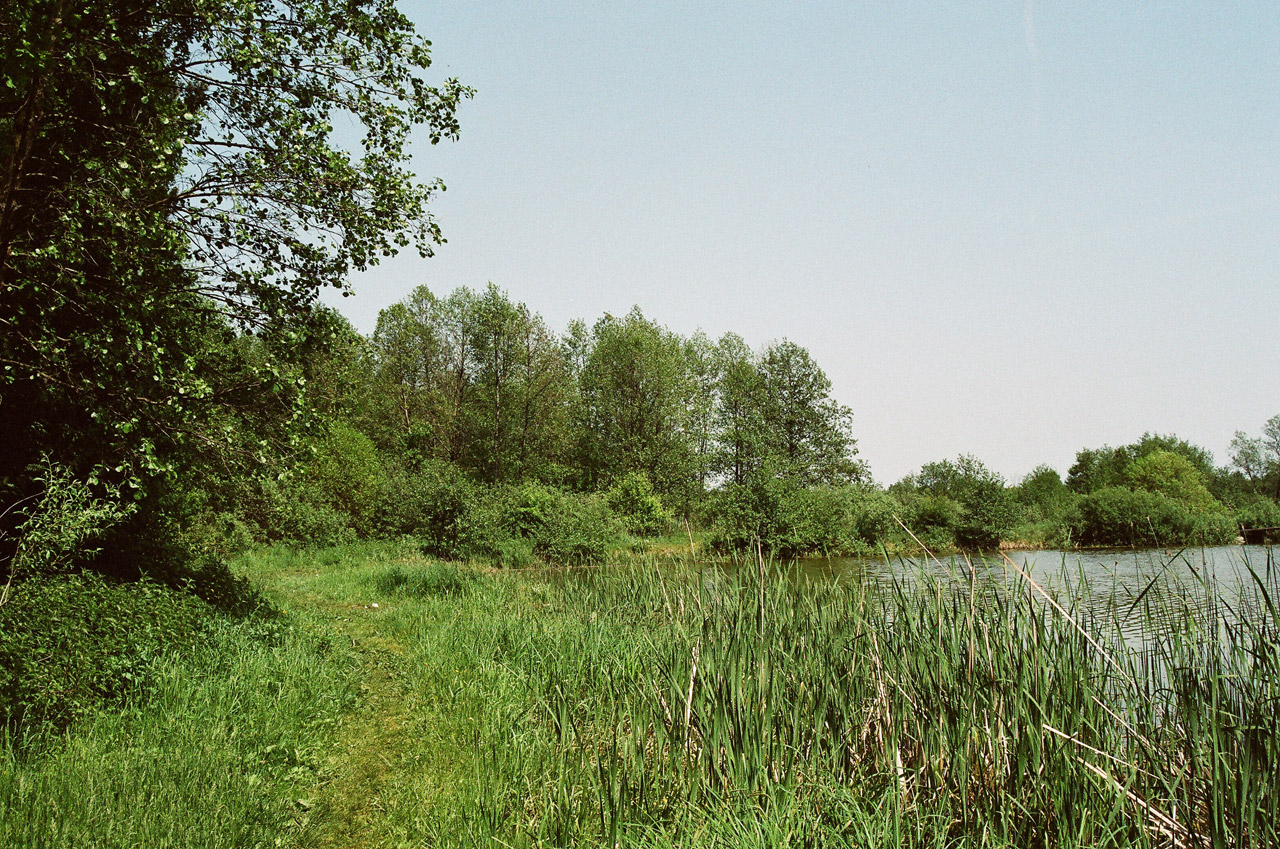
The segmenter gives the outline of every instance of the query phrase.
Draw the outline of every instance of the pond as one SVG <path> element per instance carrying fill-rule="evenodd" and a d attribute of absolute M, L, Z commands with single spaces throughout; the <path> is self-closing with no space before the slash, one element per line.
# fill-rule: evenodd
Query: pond
<path fill-rule="evenodd" d="M 802 576 L 811 580 L 853 581 L 873 589 L 897 582 L 924 583 L 945 589 L 957 585 L 972 585 L 977 596 L 1018 592 L 1043 597 L 1032 582 L 1092 631 L 1111 631 L 1135 647 L 1191 620 L 1205 623 L 1267 615 L 1268 599 L 1280 604 L 1280 567 L 1273 546 L 1226 546 L 1210 548 L 1070 551 L 1022 551 L 936 558 L 805 558 L 797 564 Z"/>

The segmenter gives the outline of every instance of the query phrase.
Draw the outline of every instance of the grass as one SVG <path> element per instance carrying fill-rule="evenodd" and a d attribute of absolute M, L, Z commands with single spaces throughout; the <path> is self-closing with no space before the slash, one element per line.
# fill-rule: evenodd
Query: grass
<path fill-rule="evenodd" d="M 353 702 L 353 682 L 335 648 L 301 631 L 267 634 L 253 624 L 222 623 L 205 632 L 203 646 L 160 659 L 153 667 L 149 691 L 80 721 L 69 733 L 19 745 L 8 739 L 0 751 L 0 845 L 8 847 L 271 846 L 305 828 L 326 738 Z"/>
<path fill-rule="evenodd" d="M 1015 573 L 1008 593 L 922 578 L 870 593 L 856 586 L 805 581 L 773 565 L 706 570 L 665 557 L 607 569 L 500 574 L 429 560 L 402 544 L 368 544 L 312 553 L 276 547 L 247 555 L 236 567 L 283 609 L 286 625 L 264 636 L 249 622 L 225 622 L 199 656 L 166 659 L 159 689 L 119 711 L 100 711 L 26 760 L 10 755 L 0 766 L 0 845 L 315 846 L 1267 846 L 1280 844 L 1279 671 L 1273 609 L 1278 577 L 1261 563 L 1251 593 L 1229 611 L 1192 597 L 1144 652 L 1126 651 L 1112 622 L 1079 622 L 1076 610 L 1055 611 Z"/>

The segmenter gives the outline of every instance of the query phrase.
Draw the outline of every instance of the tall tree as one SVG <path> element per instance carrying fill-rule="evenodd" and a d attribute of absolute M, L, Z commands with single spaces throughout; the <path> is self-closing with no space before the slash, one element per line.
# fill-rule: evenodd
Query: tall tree
<path fill-rule="evenodd" d="M 1232 465 L 1242 473 L 1255 488 L 1267 491 L 1273 498 L 1280 499 L 1280 415 L 1275 415 L 1266 422 L 1259 437 L 1251 437 L 1242 431 L 1237 431 L 1230 445 Z"/>
<path fill-rule="evenodd" d="M 856 447 L 850 432 L 852 413 L 849 408 L 836 402 L 830 395 L 831 382 L 806 349 L 788 340 L 784 340 L 767 348 L 759 362 L 764 402 L 764 423 L 775 453 L 803 484 L 836 484 L 850 482 L 859 476 L 861 469 L 855 461 Z"/>
<path fill-rule="evenodd" d="M 685 402 L 688 434 L 695 467 L 696 487 L 698 496 L 705 491 L 716 462 L 716 406 L 723 362 L 716 344 L 701 330 L 683 341 L 683 349 L 687 379 L 685 384 L 688 395 Z"/>
<path fill-rule="evenodd" d="M 621 319 L 607 315 L 592 327 L 590 350 L 585 359 L 579 379 L 580 404 L 578 414 L 579 454 L 586 487 L 598 488 L 629 472 L 644 472 L 663 494 L 685 489 L 693 475 L 692 451 L 687 435 L 687 377 L 680 338 L 648 319 L 637 307 Z"/>
<path fill-rule="evenodd" d="M 532 313 L 524 303 L 513 303 L 505 292 L 491 284 L 473 301 L 470 319 L 470 338 L 476 364 L 470 403 L 470 466 L 482 478 L 495 482 L 521 480 L 527 475 L 536 476 L 558 456 L 563 438 L 567 376 L 557 342 L 540 318 Z"/>
<path fill-rule="evenodd" d="M 731 484 L 744 485 L 760 465 L 767 451 L 764 415 L 765 397 L 764 386 L 752 351 L 741 337 L 731 333 L 719 339 L 720 379 L 716 417 L 718 449 L 715 470 Z"/>
<path fill-rule="evenodd" d="M 386 448 L 416 457 L 443 459 L 465 467 L 478 478 L 501 483 L 541 475 L 564 454 L 570 378 L 559 341 L 526 305 L 512 302 L 506 293 L 491 284 L 482 294 L 461 287 L 442 300 L 421 286 L 405 300 L 386 309 L 380 316 L 373 346 L 381 397 L 395 401 L 382 412 L 382 443 Z"/>
<path fill-rule="evenodd" d="M 1129 485 L 1126 473 L 1130 463 L 1156 452 L 1168 452 L 1182 456 L 1206 479 L 1212 478 L 1215 470 L 1210 452 L 1172 434 L 1166 435 L 1146 433 L 1136 442 L 1115 448 L 1106 445 L 1096 449 L 1083 449 L 1077 453 L 1076 461 L 1068 471 L 1067 484 L 1073 492 L 1086 493 L 1106 487 Z"/>
<path fill-rule="evenodd" d="M 161 4 L 139 0 L 34 0 L 0 6 L 0 150 L 0 425 L 8 440 L 0 475 L 19 487 L 39 454 L 51 454 L 90 475 L 95 470 L 137 483 L 175 472 L 196 449 L 217 454 L 238 446 L 246 460 L 259 455 L 219 419 L 219 411 L 238 404 L 245 415 L 274 407 L 289 421 L 301 384 L 285 363 L 318 332 L 312 304 L 320 286 L 345 286 L 346 276 L 413 242 L 426 254 L 440 234 L 426 207 L 438 184 L 417 182 L 406 168 L 410 128 L 424 124 L 432 142 L 457 136 L 456 107 L 471 92 L 453 80 L 428 84 L 429 48 L 389 0 L 169 0 Z M 266 342 L 249 358 L 228 337 L 231 321 Z M 354 144 L 339 143 L 334 127 L 356 127 Z"/>

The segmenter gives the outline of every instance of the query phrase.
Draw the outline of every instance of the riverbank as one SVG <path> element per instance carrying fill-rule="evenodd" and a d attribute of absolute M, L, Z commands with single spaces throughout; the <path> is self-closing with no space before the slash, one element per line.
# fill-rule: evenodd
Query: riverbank
<path fill-rule="evenodd" d="M 1199 606 L 1153 655 L 1126 654 L 1104 632 L 1085 633 L 1036 594 L 967 597 L 962 586 L 890 589 L 873 597 L 842 583 L 793 582 L 769 565 L 732 573 L 654 561 L 576 572 L 487 573 L 422 557 L 414 547 L 383 542 L 313 552 L 277 547 L 250 553 L 235 566 L 277 609 L 269 618 L 225 623 L 204 656 L 176 655 L 160 661 L 155 685 L 85 719 L 66 736 L 20 756 L 9 740 L 0 775 L 0 837 L 5 845 L 379 846 L 562 845 L 730 846 L 825 845 L 1189 845 L 1216 834 L 1230 845 L 1269 845 L 1277 839 L 1277 648 L 1274 630 L 1235 627 L 1212 644 L 1213 613 Z M 1156 667 L 1195 672 L 1161 685 Z"/>

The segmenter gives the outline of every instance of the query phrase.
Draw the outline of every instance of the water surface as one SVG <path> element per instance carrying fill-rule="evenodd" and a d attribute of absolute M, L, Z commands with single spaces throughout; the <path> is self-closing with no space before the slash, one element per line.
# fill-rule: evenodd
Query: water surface
<path fill-rule="evenodd" d="M 810 580 L 853 581 L 873 589 L 898 581 L 926 584 L 939 590 L 972 585 L 976 596 L 1024 593 L 1040 598 L 1047 594 L 1090 630 L 1116 630 L 1130 645 L 1139 644 L 1172 628 L 1203 620 L 1206 625 L 1217 618 L 1268 615 L 1259 585 L 1279 604 L 1280 566 L 1270 546 L 1226 546 L 1213 548 L 1014 552 L 934 558 L 807 558 L 798 563 L 801 573 Z"/>

